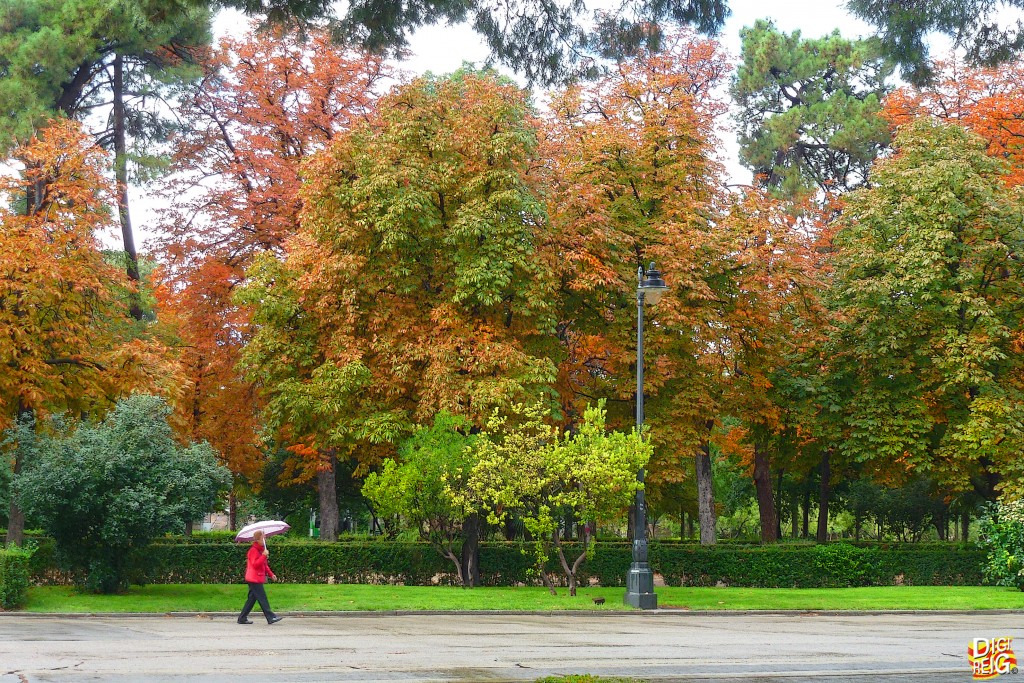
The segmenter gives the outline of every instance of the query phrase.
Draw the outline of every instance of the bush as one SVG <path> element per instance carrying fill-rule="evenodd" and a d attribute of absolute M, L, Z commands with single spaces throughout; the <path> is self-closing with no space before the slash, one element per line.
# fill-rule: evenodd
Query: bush
<path fill-rule="evenodd" d="M 985 552 L 969 544 L 897 544 L 862 547 L 846 544 L 704 547 L 694 544 L 652 542 L 649 550 L 652 567 L 669 585 L 775 587 L 833 587 L 883 585 L 978 585 L 982 584 Z M 450 564 L 426 543 L 357 540 L 332 543 L 281 537 L 269 541 L 271 566 L 287 582 L 430 585 L 458 583 Z M 156 540 L 135 562 L 132 579 L 137 583 L 241 583 L 248 545 L 173 537 Z M 521 543 L 485 542 L 480 547 L 481 585 L 505 586 L 536 583 L 533 567 L 534 557 L 529 547 Z M 624 542 L 600 543 L 595 554 L 581 568 L 581 584 L 593 579 L 605 586 L 623 586 L 631 560 L 631 545 Z M 32 578 L 34 583 L 62 583 L 67 579 L 51 565 L 44 566 L 46 544 L 41 543 L 32 563 Z"/>
<path fill-rule="evenodd" d="M 651 546 L 651 563 L 669 585 L 714 586 L 720 583 L 732 586 L 759 587 L 834 587 L 886 585 L 981 585 L 983 577 L 984 552 L 968 544 L 906 544 L 878 545 L 863 547 L 845 543 L 814 545 L 780 545 L 753 547 L 727 547 L 717 548 L 656 544 Z"/>
<path fill-rule="evenodd" d="M 986 552 L 985 577 L 989 582 L 1003 586 L 1014 586 L 1024 591 L 1024 501 L 1000 502 L 989 508 L 981 520 L 980 528 L 981 544 Z"/>
<path fill-rule="evenodd" d="M 24 510 L 39 521 L 56 543 L 56 556 L 61 567 L 73 572 L 78 582 L 87 589 L 107 593 L 125 589 L 135 571 L 133 565 L 150 541 L 164 532 L 184 529 L 185 520 L 194 519 L 214 505 L 231 478 L 226 469 L 218 465 L 212 448 L 205 444 L 179 445 L 166 421 L 171 409 L 158 397 L 137 395 L 121 401 L 101 425 L 82 424 L 73 429 L 71 423 L 54 422 L 51 434 L 28 423 L 19 423 L 19 442 L 35 441 L 37 454 L 16 478 L 15 487 Z"/>
<path fill-rule="evenodd" d="M 9 610 L 24 604 L 30 579 L 30 552 L 13 547 L 5 549 L 0 548 L 0 609 Z"/>

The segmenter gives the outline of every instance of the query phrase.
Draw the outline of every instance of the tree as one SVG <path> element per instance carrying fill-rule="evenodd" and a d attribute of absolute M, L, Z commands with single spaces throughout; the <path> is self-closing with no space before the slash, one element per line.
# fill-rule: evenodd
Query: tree
<path fill-rule="evenodd" d="M 925 87 L 918 88 L 904 87 L 891 94 L 885 102 L 884 114 L 894 127 L 910 124 L 917 117 L 928 116 L 960 125 L 988 140 L 988 155 L 1005 160 L 1009 165 L 1009 172 L 1004 181 L 1011 185 L 1024 184 L 1024 63 L 1019 61 L 990 68 L 968 67 L 954 56 L 949 59 L 935 63 L 935 82 Z"/>
<path fill-rule="evenodd" d="M 622 60 L 644 50 L 659 50 L 663 36 L 661 23 L 692 25 L 704 33 L 717 33 L 729 12 L 725 0 L 659 0 L 640 2 L 623 0 L 613 10 L 590 10 L 584 1 L 540 0 L 478 0 L 472 3 L 461 0 L 361 0 L 349 3 L 343 16 L 334 14 L 334 5 L 323 0 L 220 0 L 219 5 L 241 9 L 250 14 L 267 16 L 272 22 L 307 24 L 325 19 L 331 22 L 333 33 L 342 40 L 377 53 L 398 54 L 406 48 L 410 33 L 423 25 L 468 23 L 482 36 L 492 51 L 490 60 L 522 72 L 531 84 L 551 85 L 598 72 L 601 59 Z"/>
<path fill-rule="evenodd" d="M 980 545 L 989 552 L 985 569 L 986 579 L 996 585 L 1016 587 L 1020 590 L 1024 590 L 1024 504 L 1019 498 L 1011 498 L 992 505 L 982 519 L 980 533 Z"/>
<path fill-rule="evenodd" d="M 441 412 L 436 415 L 431 426 L 418 428 L 413 434 L 401 442 L 396 459 L 386 459 L 380 471 L 367 475 L 362 490 L 364 495 L 371 500 L 378 517 L 399 517 L 418 530 L 421 537 L 435 547 L 441 555 L 452 562 L 460 585 L 471 588 L 479 584 L 479 542 L 482 530 L 480 510 L 468 501 L 462 504 L 452 499 L 451 490 L 464 491 L 475 462 L 473 457 L 475 437 L 469 434 L 471 426 L 466 419 Z"/>
<path fill-rule="evenodd" d="M 245 380 L 237 366 L 249 333 L 248 311 L 232 302 L 233 292 L 245 282 L 246 271 L 261 252 L 280 253 L 287 238 L 298 231 L 300 164 L 366 116 L 384 81 L 394 75 L 380 59 L 338 49 L 321 30 L 305 37 L 279 30 L 249 34 L 240 40 L 225 39 L 204 64 L 204 76 L 187 95 L 179 112 L 184 129 L 177 139 L 173 167 L 179 174 L 164 187 L 163 196 L 175 199 L 161 219 L 161 285 L 157 293 L 163 315 L 176 321 L 189 351 L 184 355 L 189 368 L 191 397 L 181 406 L 192 437 L 213 443 L 233 473 L 258 485 L 263 455 L 259 448 L 260 398 L 252 382 Z"/>
<path fill-rule="evenodd" d="M 761 524 L 762 543 L 778 540 L 778 520 L 775 491 L 772 484 L 772 469 L 778 478 L 795 451 L 795 410 L 780 388 L 794 371 L 792 360 L 800 348 L 810 345 L 818 331 L 815 321 L 820 315 L 811 241 L 798 230 L 798 221 L 786 210 L 790 207 L 774 200 L 763 191 L 755 189 L 735 199 L 718 227 L 727 243 L 724 270 L 728 275 L 716 290 L 716 314 L 717 344 L 707 363 L 713 363 L 723 390 L 722 411 L 739 422 L 723 433 L 719 444 L 724 452 L 739 455 L 743 465 L 750 468 L 755 487 Z"/>
<path fill-rule="evenodd" d="M 592 11 L 592 22 L 587 21 L 591 5 L 585 2 L 561 2 L 557 0 L 518 0 L 514 2 L 443 0 L 386 0 L 350 2 L 344 15 L 334 15 L 334 5 L 323 0 L 220 0 L 216 5 L 235 8 L 279 22 L 306 23 L 329 19 L 340 37 L 375 51 L 399 51 L 406 46 L 409 33 L 424 25 L 468 22 L 482 35 L 492 50 L 491 60 L 524 72 L 532 82 L 550 84 L 599 70 L 601 58 L 622 61 L 645 50 L 659 50 L 667 25 L 690 25 L 705 34 L 716 34 L 729 14 L 729 3 L 724 0 L 653 0 L 642 2 L 624 0 L 610 11 Z M 1024 7 L 1023 0 L 923 0 L 895 5 L 887 0 L 852 0 L 848 7 L 854 15 L 877 27 L 884 53 L 901 67 L 908 79 L 920 85 L 932 77 L 927 38 L 933 32 L 951 37 L 974 65 L 993 66 L 1020 56 L 1024 43 L 1020 24 L 1005 26 L 1000 22 L 1003 13 Z"/>
<path fill-rule="evenodd" d="M 844 40 L 837 31 L 821 39 L 804 40 L 798 30 L 787 36 L 769 22 L 762 19 L 742 30 L 742 60 L 730 89 L 740 109 L 738 115 L 741 162 L 755 173 L 757 183 L 786 198 L 797 198 L 816 195 L 833 195 L 863 184 L 877 155 L 890 144 L 891 134 L 879 113 L 893 67 L 881 56 L 876 40 Z"/>
<path fill-rule="evenodd" d="M 1002 12 L 1024 8 L 1024 2 L 1017 0 L 926 0 L 912 3 L 902 3 L 895 7 L 889 2 L 882 0 L 852 0 L 847 4 L 852 13 L 878 28 L 883 50 L 899 64 L 908 81 L 922 86 L 935 76 L 926 39 L 929 34 L 938 33 L 953 39 L 955 49 L 964 49 L 969 63 L 975 66 L 995 66 L 1018 57 L 1024 49 L 1024 33 L 1020 22 L 1004 28 L 1000 21 Z"/>
<path fill-rule="evenodd" d="M 956 126 L 922 118 L 904 127 L 897 138 L 897 154 L 874 169 L 873 186 L 851 194 L 836 242 L 837 333 L 844 343 L 840 362 L 850 381 L 844 409 L 850 430 L 841 445 L 854 460 L 926 475 L 954 491 L 973 488 L 990 500 L 1002 483 L 1018 479 L 1024 405 L 1020 382 L 1021 282 L 1020 252 L 1024 231 L 1018 193 L 1006 186 L 1006 165 L 985 155 L 986 142 Z"/>
<path fill-rule="evenodd" d="M 96 111 L 111 107 L 107 124 L 95 139 L 114 151 L 113 165 L 117 188 L 115 196 L 124 244 L 126 273 L 137 287 L 141 278 L 128 205 L 129 167 L 142 165 L 154 140 L 163 137 L 168 127 L 159 105 L 169 83 L 189 78 L 193 72 L 178 67 L 192 60 L 195 51 L 209 42 L 209 11 L 188 1 L 118 0 L 113 2 L 40 0 L 10 0 L 0 4 L 0 22 L 6 29 L 0 45 L 0 125 L 13 134 L 0 143 L 0 151 L 27 139 L 34 130 L 56 115 L 85 120 Z M 144 311 L 137 295 L 129 303 L 133 319 L 142 320 Z"/>
<path fill-rule="evenodd" d="M 654 261 L 664 273 L 671 289 L 658 306 L 651 308 L 645 334 L 647 411 L 655 451 L 648 481 L 653 487 L 678 483 L 688 477 L 690 462 L 697 462 L 702 539 L 714 535 L 710 456 L 706 446 L 718 409 L 714 380 L 700 361 L 710 343 L 705 332 L 720 251 L 714 225 L 723 191 L 720 179 L 724 173 L 716 155 L 715 121 L 727 108 L 713 93 L 729 68 L 718 44 L 684 32 L 670 36 L 664 53 L 645 52 L 594 84 L 569 88 L 553 98 L 544 140 L 549 178 L 548 209 L 560 255 L 557 265 L 562 304 L 558 335 L 567 355 L 559 369 L 559 392 L 569 422 L 579 419 L 588 400 L 607 399 L 611 425 L 629 424 L 634 416 L 637 269 Z"/>
<path fill-rule="evenodd" d="M 535 134 L 524 92 L 491 74 L 464 71 L 445 78 L 425 77 L 398 88 L 380 101 L 371 120 L 336 138 L 330 148 L 307 164 L 301 232 L 288 242 L 283 262 L 268 255 L 258 260 L 240 300 L 252 306 L 256 333 L 245 352 L 245 363 L 269 399 L 272 424 L 284 428 L 280 436 L 316 470 L 332 452 L 370 465 L 389 453 L 414 423 L 424 423 L 443 409 L 480 425 L 493 407 L 540 393 L 553 382 L 554 370 L 546 351 L 551 327 L 551 284 L 545 252 L 546 224 L 528 172 L 535 161 Z M 329 415 L 333 429 L 326 433 L 321 426 Z M 339 383 L 316 386 L 329 378 L 339 378 Z"/>
<path fill-rule="evenodd" d="M 59 120 L 14 154 L 23 171 L 0 178 L 0 195 L 15 199 L 14 208 L 0 208 L 0 361 L 5 368 L 0 378 L 0 428 L 29 413 L 71 411 L 77 414 L 102 413 L 129 388 L 145 389 L 171 395 L 180 376 L 159 337 L 142 334 L 126 315 L 130 283 L 120 275 L 114 262 L 100 250 L 97 234 L 110 226 L 107 201 L 112 193 L 103 173 L 107 162 L 101 150 L 89 144 L 77 124 Z M 19 541 L 23 518 L 13 505 L 10 522 L 11 540 Z M 14 458 L 14 471 L 20 469 L 22 459 Z"/>
<path fill-rule="evenodd" d="M 544 411 L 538 406 L 517 406 L 512 410 L 517 422 L 495 412 L 474 446 L 476 462 L 465 484 L 449 481 L 446 488 L 458 505 L 479 505 L 487 514 L 489 523 L 500 524 L 513 512 L 522 520 L 534 540 L 536 570 L 551 593 L 556 592 L 545 566 L 553 552 L 567 580 L 571 596 L 576 594 L 578 571 L 585 559 L 593 554 L 592 543 L 597 524 L 619 516 L 628 507 L 641 484 L 636 475 L 651 456 L 652 446 L 636 432 L 606 432 L 604 406 L 599 404 L 586 410 L 581 423 L 572 432 L 559 430 L 545 423 Z M 568 517 L 578 522 L 580 551 L 575 558 L 567 557 L 559 524 Z"/>
<path fill-rule="evenodd" d="M 172 409 L 160 398 L 141 395 L 122 400 L 102 423 L 91 425 L 58 420 L 39 433 L 22 426 L 21 434 L 30 434 L 42 442 L 37 446 L 41 457 L 30 463 L 16 479 L 16 491 L 21 503 L 55 541 L 61 564 L 76 572 L 77 580 L 87 589 L 108 594 L 127 588 L 133 561 L 152 539 L 166 532 L 183 531 L 185 523 L 212 509 L 229 481 L 228 472 L 217 464 L 214 452 L 207 444 L 178 444 L 167 421 Z"/>

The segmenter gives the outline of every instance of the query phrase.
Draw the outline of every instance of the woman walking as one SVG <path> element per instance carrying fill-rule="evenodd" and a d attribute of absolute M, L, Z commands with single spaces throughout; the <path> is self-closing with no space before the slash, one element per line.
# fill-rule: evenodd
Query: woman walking
<path fill-rule="evenodd" d="M 248 586 L 248 597 L 242 610 L 237 620 L 239 624 L 253 624 L 247 617 L 257 601 L 258 602 L 269 624 L 274 624 L 284 618 L 274 614 L 269 605 L 264 586 L 268 576 L 276 581 L 276 576 L 270 568 L 268 562 L 269 552 L 266 548 L 263 531 L 257 529 L 253 535 L 253 542 L 248 552 L 245 579 Z"/>

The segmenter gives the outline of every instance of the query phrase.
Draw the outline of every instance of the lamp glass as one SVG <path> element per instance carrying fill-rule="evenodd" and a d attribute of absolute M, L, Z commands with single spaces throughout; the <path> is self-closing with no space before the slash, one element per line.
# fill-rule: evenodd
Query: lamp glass
<path fill-rule="evenodd" d="M 647 305 L 656 305 L 661 299 L 663 295 L 669 288 L 665 286 L 657 287 L 642 287 L 638 288 L 644 293 L 644 300 Z"/>

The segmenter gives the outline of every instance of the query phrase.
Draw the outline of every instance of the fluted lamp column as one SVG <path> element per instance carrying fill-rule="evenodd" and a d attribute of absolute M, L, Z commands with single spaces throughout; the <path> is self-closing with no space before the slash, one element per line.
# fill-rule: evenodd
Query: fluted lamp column
<path fill-rule="evenodd" d="M 632 556 L 632 561 L 627 577 L 627 590 L 624 600 L 626 604 L 642 609 L 657 609 L 657 597 L 654 591 L 653 573 L 648 562 L 647 519 L 644 491 L 644 469 L 640 468 L 637 478 L 641 486 L 636 493 Z M 644 395 L 643 390 L 644 368 L 643 346 L 644 326 L 644 304 L 656 305 L 668 289 L 660 273 L 652 262 L 646 272 L 642 266 L 638 268 L 637 309 L 638 329 L 637 336 L 637 361 L 636 422 L 638 431 L 642 431 L 644 420 Z"/>

